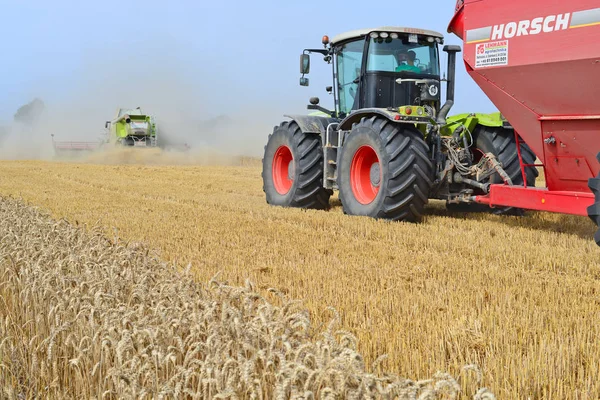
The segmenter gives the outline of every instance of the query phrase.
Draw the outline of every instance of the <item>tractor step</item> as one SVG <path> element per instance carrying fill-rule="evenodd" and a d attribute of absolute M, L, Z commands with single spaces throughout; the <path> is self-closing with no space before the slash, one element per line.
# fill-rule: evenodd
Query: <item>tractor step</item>
<path fill-rule="evenodd" d="M 324 161 L 325 159 L 324 168 L 324 185 L 326 189 L 337 190 L 337 163 L 338 147 L 328 146 L 323 148 L 324 152 Z"/>
<path fill-rule="evenodd" d="M 339 154 L 338 150 L 341 146 L 343 141 L 343 132 L 337 130 L 338 123 L 332 123 L 327 128 L 323 143 L 324 163 L 324 175 L 323 184 L 326 189 L 336 190 L 338 189 L 337 180 L 337 167 Z"/>

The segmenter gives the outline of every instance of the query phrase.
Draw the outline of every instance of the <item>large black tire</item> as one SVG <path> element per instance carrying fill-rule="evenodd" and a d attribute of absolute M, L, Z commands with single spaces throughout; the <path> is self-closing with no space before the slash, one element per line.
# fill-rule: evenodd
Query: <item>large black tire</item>
<path fill-rule="evenodd" d="M 483 153 L 492 153 L 501 164 L 504 170 L 510 178 L 513 185 L 523 186 L 523 176 L 521 170 L 514 131 L 498 127 L 487 127 L 479 124 L 473 131 L 475 154 L 479 151 Z M 485 205 L 470 203 L 469 204 L 463 203 L 456 204 L 448 203 L 447 207 L 450 211 L 469 212 L 491 212 L 497 214 L 504 214 L 523 215 L 523 210 L 510 207 L 491 208 Z M 534 164 L 536 159 L 535 155 L 528 145 L 520 140 L 520 147 L 521 155 L 524 164 Z M 539 173 L 534 166 L 525 167 L 525 171 L 527 186 L 535 186 L 535 182 Z M 487 182 L 493 184 L 501 184 L 505 182 L 497 172 L 489 177 Z M 477 192 L 477 194 L 483 194 L 483 192 Z"/>
<path fill-rule="evenodd" d="M 514 131 L 502 128 L 494 128 L 478 125 L 473 133 L 475 140 L 475 147 L 485 153 L 490 152 L 495 155 L 505 171 L 512 181 L 513 185 L 523 186 L 523 176 L 521 171 Z M 520 147 L 521 155 L 524 164 L 535 164 L 536 157 L 528 145 L 520 140 Z M 525 168 L 527 186 L 535 186 L 535 181 L 538 175 L 537 168 L 530 166 Z M 489 183 L 500 184 L 504 182 L 500 175 L 496 173 L 490 177 Z"/>
<path fill-rule="evenodd" d="M 587 211 L 590 218 L 596 225 L 600 227 L 600 175 L 599 173 L 598 177 L 589 179 L 588 184 L 589 187 L 595 196 L 595 203 L 588 207 Z M 596 233 L 594 238 L 597 244 L 600 246 L 600 228 L 599 228 Z M 600 152 L 597 157 L 598 161 L 600 161 Z"/>
<path fill-rule="evenodd" d="M 323 173 L 324 169 L 322 143 L 320 133 L 303 133 L 295 121 L 287 121 L 274 128 L 274 132 L 269 136 L 264 155 L 262 176 L 263 180 L 263 189 L 266 195 L 266 200 L 268 204 L 280 206 L 316 209 L 328 209 L 331 192 L 323 187 Z M 288 167 L 284 169 L 288 173 L 282 176 L 280 167 L 286 164 L 286 159 Z"/>
<path fill-rule="evenodd" d="M 432 185 L 433 165 L 428 156 L 428 147 L 419 131 L 411 125 L 395 123 L 381 117 L 364 117 L 353 126 L 342 147 L 338 169 L 338 178 L 339 196 L 345 213 L 351 215 L 369 216 L 375 218 L 414 222 L 420 222 Z"/>

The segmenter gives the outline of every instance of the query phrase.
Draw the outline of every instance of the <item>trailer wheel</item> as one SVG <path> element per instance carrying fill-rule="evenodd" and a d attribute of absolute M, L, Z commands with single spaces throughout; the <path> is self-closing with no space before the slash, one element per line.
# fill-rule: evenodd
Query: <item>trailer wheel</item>
<path fill-rule="evenodd" d="M 362 118 L 360 122 L 354 125 L 342 148 L 338 168 L 338 178 L 339 196 L 345 213 L 351 215 L 369 216 L 376 218 L 414 222 L 420 221 L 432 186 L 433 165 L 428 156 L 428 147 L 419 131 L 411 125 L 394 123 L 384 118 L 374 116 Z"/>
<path fill-rule="evenodd" d="M 474 140 L 475 156 L 490 152 L 495 155 L 514 185 L 523 186 L 523 175 L 521 171 L 515 136 L 513 130 L 496 127 L 487 127 L 479 124 L 473 131 Z M 447 208 L 452 211 L 481 212 L 486 212 L 490 211 L 497 214 L 502 214 L 523 215 L 524 211 L 513 207 L 491 208 L 485 205 L 479 204 L 447 204 Z M 520 145 L 521 156 L 525 164 L 535 164 L 536 156 L 526 143 L 521 142 Z M 527 186 L 535 186 L 536 179 L 539 174 L 534 166 L 525 167 L 525 174 Z M 488 182 L 494 184 L 501 184 L 504 182 L 499 174 L 495 173 L 489 178 Z"/>
<path fill-rule="evenodd" d="M 323 153 L 320 133 L 303 133 L 296 122 L 288 121 L 274 128 L 274 132 L 270 135 L 264 152 L 262 177 L 263 181 L 263 190 L 268 204 L 280 206 L 316 209 L 328 209 L 331 192 L 323 187 Z"/>
<path fill-rule="evenodd" d="M 474 129 L 473 133 L 475 137 L 475 147 L 485 153 L 489 152 L 493 153 L 501 164 L 514 185 L 523 185 L 523 176 L 521 171 L 514 131 L 502 128 L 491 128 L 480 125 Z M 520 142 L 520 148 L 521 156 L 525 164 L 535 164 L 536 156 L 526 143 Z M 528 186 L 535 186 L 535 181 L 538 175 L 537 169 L 533 166 L 525 167 L 526 182 Z M 496 173 L 490 177 L 490 183 L 503 183 L 502 178 Z"/>
<path fill-rule="evenodd" d="M 590 178 L 588 181 L 588 186 L 595 196 L 595 203 L 588 207 L 587 211 L 590 218 L 596 225 L 600 227 L 600 179 L 600 174 L 595 178 Z M 596 242 L 600 247 L 600 228 L 599 228 L 596 233 L 594 237 Z M 598 161 L 600 161 L 600 152 L 597 157 Z"/>

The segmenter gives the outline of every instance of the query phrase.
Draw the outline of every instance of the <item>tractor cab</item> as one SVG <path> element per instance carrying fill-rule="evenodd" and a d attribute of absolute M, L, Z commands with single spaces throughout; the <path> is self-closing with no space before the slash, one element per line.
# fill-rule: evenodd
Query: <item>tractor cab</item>
<path fill-rule="evenodd" d="M 344 118 L 353 111 L 368 108 L 398 108 L 404 106 L 423 106 L 435 113 L 440 107 L 440 74 L 439 45 L 443 44 L 443 35 L 433 31 L 399 27 L 383 27 L 376 29 L 365 29 L 352 31 L 338 35 L 330 41 L 327 37 L 323 38 L 324 49 L 306 49 L 301 59 L 301 85 L 308 86 L 308 79 L 303 76 L 308 72 L 310 63 L 308 53 L 317 52 L 323 54 L 326 61 L 332 64 L 334 79 L 332 90 L 335 100 L 335 109 L 334 113 L 337 118 Z"/>

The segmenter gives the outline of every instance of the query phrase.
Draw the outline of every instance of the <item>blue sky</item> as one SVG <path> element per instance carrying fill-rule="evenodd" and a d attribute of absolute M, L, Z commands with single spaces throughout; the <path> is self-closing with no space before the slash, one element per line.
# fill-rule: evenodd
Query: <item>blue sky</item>
<path fill-rule="evenodd" d="M 303 113 L 309 97 L 317 94 L 325 107 L 333 103 L 323 87 L 331 84 L 330 67 L 314 56 L 310 75 L 311 86 L 307 88 L 298 86 L 298 57 L 304 48 L 319 46 L 322 35 L 333 36 L 341 32 L 358 28 L 391 25 L 419 27 L 445 32 L 454 9 L 454 0 L 435 0 L 435 7 L 424 8 L 421 2 L 402 3 L 370 2 L 350 0 L 330 2 L 257 0 L 249 2 L 237 1 L 65 1 L 0 0 L 0 35 L 3 48 L 2 72 L 0 76 L 0 121 L 10 121 L 17 107 L 37 96 L 53 107 L 99 118 L 98 126 L 111 117 L 117 105 L 168 108 L 170 113 L 186 111 L 201 119 L 220 114 L 243 115 L 261 115 L 271 126 L 279 122 L 282 113 Z M 494 107 L 468 76 L 461 61 L 457 69 L 457 103 L 453 112 L 474 111 L 493 111 Z M 446 43 L 461 43 L 454 35 L 446 34 Z"/>

